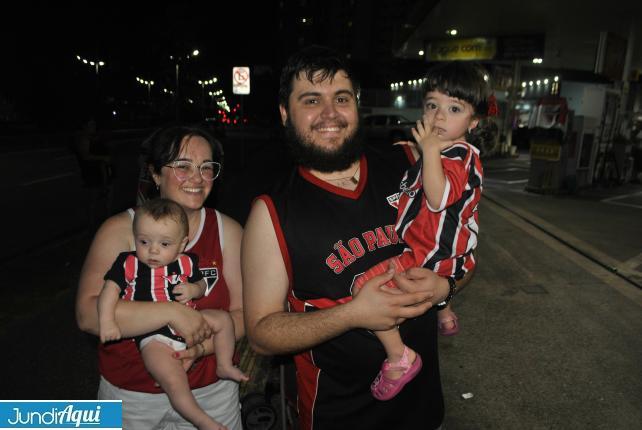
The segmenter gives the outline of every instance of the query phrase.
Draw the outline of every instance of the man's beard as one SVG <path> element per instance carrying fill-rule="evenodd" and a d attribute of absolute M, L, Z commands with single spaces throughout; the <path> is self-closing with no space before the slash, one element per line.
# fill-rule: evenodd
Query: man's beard
<path fill-rule="evenodd" d="M 285 140 L 292 156 L 297 165 L 305 168 L 312 169 L 325 173 L 330 173 L 344 170 L 350 167 L 354 161 L 358 160 L 363 152 L 364 141 L 360 126 L 353 133 L 345 138 L 343 143 L 339 148 L 332 150 L 321 148 L 316 145 L 309 139 L 298 132 L 288 118 L 285 125 Z"/>

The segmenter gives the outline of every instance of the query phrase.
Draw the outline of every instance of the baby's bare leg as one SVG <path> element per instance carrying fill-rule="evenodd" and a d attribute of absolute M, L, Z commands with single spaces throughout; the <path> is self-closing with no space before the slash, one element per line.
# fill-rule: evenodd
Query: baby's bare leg
<path fill-rule="evenodd" d="M 226 427 L 209 417 L 200 407 L 196 401 L 190 389 L 186 373 L 183 369 L 180 361 L 172 357 L 174 350 L 169 346 L 154 340 L 146 344 L 140 351 L 146 368 L 168 396 L 171 404 L 178 413 L 193 424 L 200 430 L 226 430 Z"/>
<path fill-rule="evenodd" d="M 221 378 L 234 380 L 238 382 L 245 381 L 249 379 L 240 369 L 234 366 L 233 359 L 235 344 L 234 327 L 232 318 L 227 311 L 209 309 L 201 311 L 203 316 L 214 332 L 214 347 L 217 363 L 217 375 Z"/>

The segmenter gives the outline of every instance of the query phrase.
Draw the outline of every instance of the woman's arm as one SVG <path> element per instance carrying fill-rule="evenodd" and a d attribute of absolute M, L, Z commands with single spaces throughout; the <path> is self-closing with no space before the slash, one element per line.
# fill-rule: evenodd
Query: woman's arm
<path fill-rule="evenodd" d="M 84 331 L 99 336 L 99 326 L 97 305 L 98 297 L 104 284 L 103 277 L 109 269 L 119 253 L 133 249 L 133 238 L 131 218 L 128 213 L 124 212 L 107 219 L 97 232 L 91 245 L 81 272 L 76 300 L 76 317 L 79 328 Z M 211 335 L 211 329 L 199 313 L 187 307 L 174 302 L 134 302 L 119 300 L 116 309 L 116 321 L 124 338 L 143 334 L 157 329 L 169 324 L 182 334 L 188 344 L 201 341 Z"/>
<path fill-rule="evenodd" d="M 229 291 L 230 297 L 230 307 L 229 312 L 234 322 L 235 338 L 238 340 L 244 336 L 245 332 L 243 316 L 242 281 L 240 261 L 240 250 L 243 231 L 242 227 L 234 220 L 226 215 L 221 214 L 224 234 L 224 240 L 223 257 L 224 263 L 223 267 L 224 275 Z"/>

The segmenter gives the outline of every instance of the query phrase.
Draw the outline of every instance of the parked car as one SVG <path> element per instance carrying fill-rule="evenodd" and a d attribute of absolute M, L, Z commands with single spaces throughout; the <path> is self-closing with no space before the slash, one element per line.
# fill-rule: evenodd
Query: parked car
<path fill-rule="evenodd" d="M 379 143 L 383 142 L 390 143 L 407 140 L 414 140 L 411 131 L 416 124 L 401 115 L 395 114 L 373 114 L 365 116 L 362 123 L 365 134 L 369 140 L 373 140 Z"/>

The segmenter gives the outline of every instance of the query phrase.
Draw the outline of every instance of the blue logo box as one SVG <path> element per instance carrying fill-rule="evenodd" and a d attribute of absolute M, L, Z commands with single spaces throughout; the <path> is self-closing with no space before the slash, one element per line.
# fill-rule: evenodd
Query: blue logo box
<path fill-rule="evenodd" d="M 122 401 L 10 401 L 0 400 L 0 429 L 36 429 L 45 428 L 68 429 L 122 429 Z"/>

